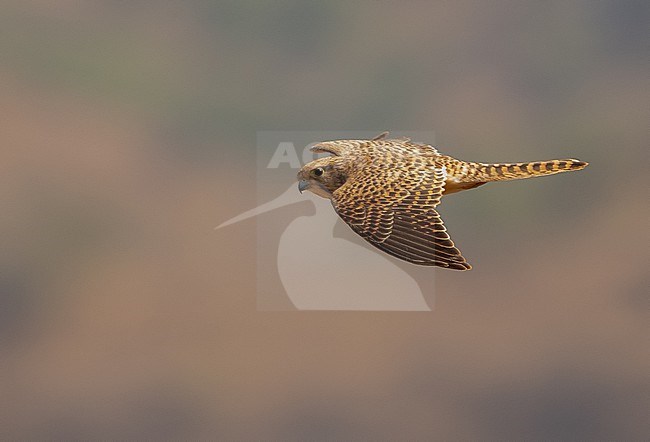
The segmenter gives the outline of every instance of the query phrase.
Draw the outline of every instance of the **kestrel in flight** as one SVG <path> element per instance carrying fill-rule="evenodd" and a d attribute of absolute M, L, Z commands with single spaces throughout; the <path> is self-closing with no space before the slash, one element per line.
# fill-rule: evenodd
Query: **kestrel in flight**
<path fill-rule="evenodd" d="M 488 164 L 463 161 L 441 154 L 433 146 L 412 142 L 409 138 L 387 139 L 388 131 L 370 140 L 339 140 L 322 142 L 311 148 L 312 152 L 332 154 L 306 164 L 298 174 L 300 192 L 308 190 L 322 197 L 330 199 L 337 214 L 358 234 L 372 245 L 391 255 L 411 263 L 426 266 L 436 266 L 458 270 L 472 269 L 451 239 L 436 208 L 442 196 L 480 186 L 488 182 L 521 179 L 584 169 L 589 163 L 568 159 L 523 163 Z"/>

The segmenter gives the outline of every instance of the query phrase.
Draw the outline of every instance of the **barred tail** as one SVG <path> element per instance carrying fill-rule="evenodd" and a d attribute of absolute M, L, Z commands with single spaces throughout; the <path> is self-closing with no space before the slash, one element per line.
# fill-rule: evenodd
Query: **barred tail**
<path fill-rule="evenodd" d="M 572 158 L 556 160 L 522 163 L 487 164 L 477 163 L 477 172 L 474 179 L 484 182 L 521 179 L 554 174 L 569 171 L 575 171 L 583 169 L 589 164 Z"/>

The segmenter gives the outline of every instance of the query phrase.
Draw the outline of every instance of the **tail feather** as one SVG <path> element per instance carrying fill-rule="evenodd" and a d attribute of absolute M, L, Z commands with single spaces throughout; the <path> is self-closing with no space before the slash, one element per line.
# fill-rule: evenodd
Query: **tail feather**
<path fill-rule="evenodd" d="M 521 163 L 511 163 L 489 164 L 478 163 L 476 168 L 477 172 L 473 178 L 477 181 L 483 182 L 509 180 L 522 179 L 584 169 L 589 164 L 575 159 L 560 159 L 555 160 Z"/>

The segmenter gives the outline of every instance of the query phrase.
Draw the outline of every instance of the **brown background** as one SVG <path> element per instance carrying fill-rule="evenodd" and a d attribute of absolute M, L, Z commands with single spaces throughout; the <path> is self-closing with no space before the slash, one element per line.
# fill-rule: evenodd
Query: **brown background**
<path fill-rule="evenodd" d="M 647 51 L 649 10 L 647 1 L 485 2 L 390 3 L 386 2 L 135 2 L 13 1 L 0 7 L 0 345 L 2 437 L 25 439 L 187 438 L 280 440 L 331 439 L 648 439 L 648 383 L 648 133 L 650 86 Z M 510 161 L 576 157 L 592 163 L 584 172 L 516 183 L 497 184 L 448 198 L 441 210 L 455 238 L 476 268 L 470 272 L 437 271 L 434 313 L 256 312 L 253 220 L 216 233 L 211 227 L 255 206 L 255 133 L 259 130 L 409 130 L 435 130 L 441 151 L 473 161 Z M 325 275 L 314 284 L 337 284 Z M 306 266 L 313 252 L 305 245 Z"/>

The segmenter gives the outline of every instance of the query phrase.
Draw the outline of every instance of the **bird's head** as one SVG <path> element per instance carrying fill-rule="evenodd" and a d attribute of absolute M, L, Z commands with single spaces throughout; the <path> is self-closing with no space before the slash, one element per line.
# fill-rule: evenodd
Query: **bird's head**
<path fill-rule="evenodd" d="M 332 199 L 332 193 L 345 183 L 347 176 L 345 168 L 340 157 L 326 157 L 317 159 L 303 166 L 297 175 L 299 182 L 298 187 L 300 192 L 308 190 L 323 198 Z"/>

